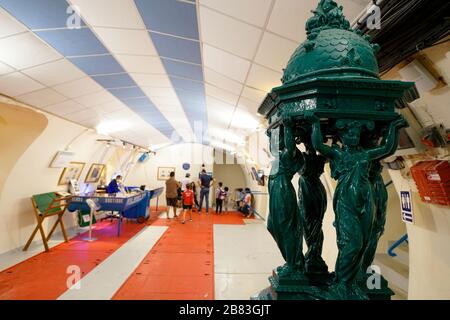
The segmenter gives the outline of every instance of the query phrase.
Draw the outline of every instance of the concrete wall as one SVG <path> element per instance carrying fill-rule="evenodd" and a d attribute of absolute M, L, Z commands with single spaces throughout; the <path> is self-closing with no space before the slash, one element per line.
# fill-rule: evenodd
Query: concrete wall
<path fill-rule="evenodd" d="M 244 175 L 243 169 L 241 165 L 235 164 L 214 164 L 214 177 L 217 183 L 222 181 L 224 187 L 228 187 L 231 194 L 231 198 L 234 199 L 234 190 L 237 188 L 242 188 L 246 187 L 246 179 Z M 231 209 L 233 205 L 231 202 Z"/>
<path fill-rule="evenodd" d="M 449 248 L 450 238 L 450 208 L 437 205 L 423 203 L 420 198 L 415 185 L 409 174 L 409 168 L 402 171 L 390 171 L 397 190 L 411 190 L 413 193 L 413 206 L 414 224 L 407 224 L 407 229 L 409 240 L 409 282 L 408 299 L 450 299 L 450 252 Z M 408 160 L 409 166 L 413 163 Z"/>
<path fill-rule="evenodd" d="M 405 162 L 406 168 L 400 171 L 389 171 L 397 191 L 411 189 L 413 193 L 414 224 L 408 224 L 407 229 L 409 240 L 409 286 L 408 299 L 450 299 L 450 252 L 449 248 L 450 238 L 450 208 L 442 206 L 423 203 L 419 197 L 415 184 L 411 177 L 410 168 L 415 162 L 422 160 L 444 159 L 449 161 L 449 147 L 442 149 L 430 149 L 421 154 L 407 157 Z M 421 98 L 414 102 L 411 106 L 416 116 L 423 126 L 435 124 L 444 124 L 446 129 L 450 129 L 450 114 L 449 110 L 450 90 L 448 85 L 442 84 L 430 92 L 420 92 Z M 431 64 L 444 81 L 450 84 L 450 43 L 445 43 L 425 50 L 421 53 Z M 400 79 L 397 67 L 385 76 L 391 79 Z"/>
<path fill-rule="evenodd" d="M 42 114 L 38 113 L 31 109 L 25 108 L 15 105 L 0 102 L 0 128 L 1 132 L 0 139 L 0 150 L 2 150 L 2 156 L 0 159 L 0 194 L 2 190 L 10 171 L 15 166 L 16 162 L 34 140 L 44 131 L 48 124 L 47 118 Z"/>

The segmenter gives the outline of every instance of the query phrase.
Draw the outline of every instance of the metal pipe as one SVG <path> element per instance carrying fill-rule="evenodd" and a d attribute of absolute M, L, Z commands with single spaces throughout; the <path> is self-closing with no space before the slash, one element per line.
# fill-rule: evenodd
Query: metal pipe
<path fill-rule="evenodd" d="M 391 246 L 388 248 L 387 252 L 389 256 L 394 257 L 398 255 L 393 251 L 404 242 L 408 242 L 408 234 L 405 234 Z"/>

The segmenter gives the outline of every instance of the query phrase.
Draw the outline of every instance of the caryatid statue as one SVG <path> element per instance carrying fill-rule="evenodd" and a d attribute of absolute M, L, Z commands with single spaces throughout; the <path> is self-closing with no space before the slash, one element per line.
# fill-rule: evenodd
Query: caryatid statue
<path fill-rule="evenodd" d="M 270 219 L 270 229 L 287 262 L 288 270 L 299 261 L 298 247 L 299 221 L 304 220 L 303 231 L 307 245 L 305 269 L 299 269 L 307 279 L 294 277 L 287 281 L 281 281 L 276 272 L 268 279 L 271 285 L 258 296 L 263 299 L 390 299 L 392 290 L 364 290 L 357 285 L 362 270 L 370 263 L 384 224 L 385 214 L 386 193 L 382 186 L 379 161 L 396 150 L 398 138 L 398 130 L 406 124 L 396 111 L 395 107 L 402 107 L 419 97 L 414 83 L 380 79 L 376 54 L 381 48 L 372 43 L 370 37 L 352 29 L 335 0 L 320 0 L 313 16 L 306 23 L 306 41 L 300 44 L 291 57 L 283 73 L 282 85 L 272 89 L 258 110 L 268 121 L 268 133 L 281 132 L 276 135 L 284 137 L 279 145 L 270 145 L 276 159 L 274 165 L 282 169 L 279 173 L 273 172 L 269 185 Z M 335 268 L 335 280 L 331 281 L 320 254 L 323 241 L 320 227 L 326 202 L 318 178 L 322 170 L 323 160 L 316 152 L 329 159 L 332 177 L 339 182 L 333 197 L 333 204 L 339 252 Z M 293 142 L 286 143 L 285 139 L 302 140 L 300 132 L 304 132 L 311 137 L 311 143 L 303 138 L 307 151 L 302 156 Z M 294 207 L 295 192 L 290 180 L 297 170 L 301 173 L 297 211 Z M 324 271 L 320 277 L 315 273 L 303 271 Z M 323 143 L 330 138 L 334 139 L 331 145 Z M 389 129 L 382 135 L 383 128 Z"/>
<path fill-rule="evenodd" d="M 331 289 L 332 293 L 343 299 L 367 299 L 366 294 L 362 291 L 357 282 L 367 248 L 371 240 L 375 216 L 375 200 L 372 183 L 369 178 L 372 162 L 387 156 L 398 146 L 398 129 L 407 126 L 406 121 L 400 116 L 391 123 L 384 144 L 367 149 L 361 148 L 361 137 L 363 130 L 373 130 L 375 126 L 372 121 L 349 119 L 337 120 L 336 126 L 342 147 L 335 145 L 331 147 L 323 143 L 323 137 L 320 124 L 320 119 L 311 113 L 307 113 L 304 118 L 312 124 L 312 143 L 315 149 L 332 161 L 334 173 L 338 181 L 333 198 L 333 207 L 335 214 L 335 221 L 338 249 L 339 251 L 335 267 L 335 283 Z"/>
<path fill-rule="evenodd" d="M 327 208 L 327 193 L 319 177 L 323 174 L 326 158 L 316 152 L 312 144 L 310 136 L 308 134 L 302 134 L 300 138 L 304 145 L 306 150 L 303 154 L 304 159 L 303 164 L 298 172 L 299 176 L 298 183 L 298 202 L 302 224 L 304 238 L 308 249 L 305 255 L 305 272 L 309 274 L 319 274 L 328 273 L 328 267 L 322 257 L 322 250 L 324 238 L 322 228 L 322 224 L 325 212 Z"/>
<path fill-rule="evenodd" d="M 386 186 L 382 176 L 383 167 L 379 158 L 372 161 L 369 171 L 369 179 L 373 186 L 373 190 L 375 209 L 374 221 L 371 236 L 364 256 L 361 271 L 361 277 L 364 282 L 366 280 L 365 274 L 369 274 L 368 269 L 372 264 L 374 260 L 378 243 L 382 235 L 383 235 L 386 221 L 386 214 L 388 198 L 388 194 Z M 376 146 L 379 139 L 377 134 L 367 135 L 365 140 L 362 141 L 363 148 L 370 148 Z M 387 156 L 394 154 L 396 150 L 396 146 L 394 146 Z M 395 139 L 398 140 L 400 131 L 397 129 Z"/>
<path fill-rule="evenodd" d="M 303 155 L 297 148 L 293 132 L 292 123 L 285 121 L 282 126 L 269 132 L 271 142 L 269 147 L 274 159 L 269 177 L 268 187 L 270 196 L 269 201 L 269 212 L 267 224 L 267 228 L 275 240 L 286 263 L 286 264 L 278 269 L 278 275 L 281 277 L 290 276 L 296 273 L 303 273 L 304 265 L 304 259 L 302 251 L 302 230 L 301 221 L 296 199 L 296 192 L 292 184 L 291 180 L 298 170 L 303 164 Z"/>

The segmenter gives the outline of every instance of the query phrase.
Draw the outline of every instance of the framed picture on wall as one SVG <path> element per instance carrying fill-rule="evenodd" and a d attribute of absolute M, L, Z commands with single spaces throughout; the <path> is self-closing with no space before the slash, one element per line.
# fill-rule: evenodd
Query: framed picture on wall
<path fill-rule="evenodd" d="M 68 184 L 71 180 L 78 180 L 84 168 L 85 164 L 84 162 L 70 162 L 68 166 L 64 168 L 58 182 L 58 185 L 64 185 Z"/>
<path fill-rule="evenodd" d="M 173 172 L 175 172 L 175 167 L 158 167 L 157 178 L 159 180 L 166 180 L 170 177 L 170 173 Z"/>
<path fill-rule="evenodd" d="M 92 164 L 87 175 L 85 179 L 85 183 L 95 183 L 99 182 L 100 179 L 104 169 L 105 169 L 105 165 L 103 164 Z"/>
<path fill-rule="evenodd" d="M 64 168 L 69 166 L 72 159 L 74 158 L 75 154 L 76 153 L 65 151 L 59 151 L 55 156 L 52 161 L 50 165 L 51 168 Z"/>

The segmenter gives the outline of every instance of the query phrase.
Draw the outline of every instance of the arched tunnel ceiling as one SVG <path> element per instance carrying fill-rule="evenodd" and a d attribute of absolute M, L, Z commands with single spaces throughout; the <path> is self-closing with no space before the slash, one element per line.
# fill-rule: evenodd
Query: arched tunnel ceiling
<path fill-rule="evenodd" d="M 245 136 L 256 130 L 261 120 L 256 111 L 268 91 L 280 84 L 281 73 L 291 54 L 305 38 L 304 24 L 319 1 L 315 0 L 112 0 L 0 0 L 0 93 L 87 127 L 96 128 L 111 135 L 143 146 L 194 141 L 206 144 L 220 142 L 232 145 L 241 142 Z M 349 21 L 355 19 L 367 5 L 367 0 L 339 0 Z"/>

